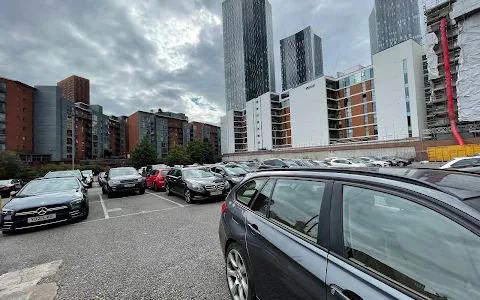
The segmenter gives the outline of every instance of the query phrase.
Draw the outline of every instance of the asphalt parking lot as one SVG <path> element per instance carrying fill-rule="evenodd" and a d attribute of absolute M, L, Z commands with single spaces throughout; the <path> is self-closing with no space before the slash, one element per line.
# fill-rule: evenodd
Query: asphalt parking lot
<path fill-rule="evenodd" d="M 149 190 L 143 195 L 136 194 L 112 199 L 108 199 L 97 186 L 89 190 L 90 214 L 87 220 L 79 222 L 9 235 L 0 235 L 0 275 L 57 261 L 62 261 L 55 273 L 42 278 L 39 283 L 52 283 L 58 286 L 55 299 L 229 299 L 224 274 L 224 266 L 218 239 L 218 223 L 222 201 L 187 205 L 182 198 L 174 196 L 167 197 L 163 192 L 155 193 Z M 0 300 L 2 296 L 0 284 Z"/>

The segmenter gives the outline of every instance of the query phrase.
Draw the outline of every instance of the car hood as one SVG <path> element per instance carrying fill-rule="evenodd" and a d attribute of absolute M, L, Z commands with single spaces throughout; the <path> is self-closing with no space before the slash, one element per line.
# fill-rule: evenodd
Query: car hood
<path fill-rule="evenodd" d="M 195 183 L 204 184 L 221 183 L 225 182 L 225 180 L 220 178 L 214 177 L 210 177 L 206 178 L 202 178 L 186 179 L 187 182 L 191 183 Z"/>
<path fill-rule="evenodd" d="M 138 175 L 126 175 L 122 176 L 119 176 L 111 178 L 111 180 L 115 180 L 119 181 L 126 180 L 131 180 L 136 179 L 143 178 L 142 176 Z"/>
<path fill-rule="evenodd" d="M 74 191 L 68 191 L 55 193 L 51 193 L 25 197 L 14 198 L 6 204 L 5 204 L 4 208 L 15 210 L 20 210 L 42 206 L 61 204 L 64 204 L 84 196 L 81 194 L 83 193 Z"/>

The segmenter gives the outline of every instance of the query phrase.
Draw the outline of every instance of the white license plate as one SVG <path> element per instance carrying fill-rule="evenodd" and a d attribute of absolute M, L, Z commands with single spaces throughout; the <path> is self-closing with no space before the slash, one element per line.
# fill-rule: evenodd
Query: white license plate
<path fill-rule="evenodd" d="M 125 184 L 124 187 L 128 188 L 129 187 L 133 187 L 136 185 L 134 184 Z"/>
<path fill-rule="evenodd" d="M 221 195 L 222 193 L 222 191 L 212 191 L 209 193 L 213 196 L 217 195 Z"/>
<path fill-rule="evenodd" d="M 31 217 L 27 219 L 28 224 L 29 223 L 32 223 L 42 221 L 54 219 L 56 218 L 56 214 L 51 214 L 42 216 L 35 217 Z"/>

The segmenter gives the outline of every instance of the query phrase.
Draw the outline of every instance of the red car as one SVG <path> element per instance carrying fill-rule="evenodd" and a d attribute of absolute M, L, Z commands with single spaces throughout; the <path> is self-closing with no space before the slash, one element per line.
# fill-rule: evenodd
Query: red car
<path fill-rule="evenodd" d="M 164 169 L 153 170 L 147 175 L 146 180 L 146 184 L 147 188 L 150 188 L 157 192 L 165 187 L 165 177 L 168 172 L 170 169 L 166 168 L 162 168 Z"/>

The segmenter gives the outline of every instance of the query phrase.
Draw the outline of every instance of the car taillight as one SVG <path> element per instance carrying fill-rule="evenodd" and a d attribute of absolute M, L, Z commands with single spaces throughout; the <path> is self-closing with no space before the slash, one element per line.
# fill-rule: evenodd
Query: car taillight
<path fill-rule="evenodd" d="M 221 213 L 224 213 L 226 210 L 226 202 L 227 201 L 223 202 L 221 209 Z"/>

